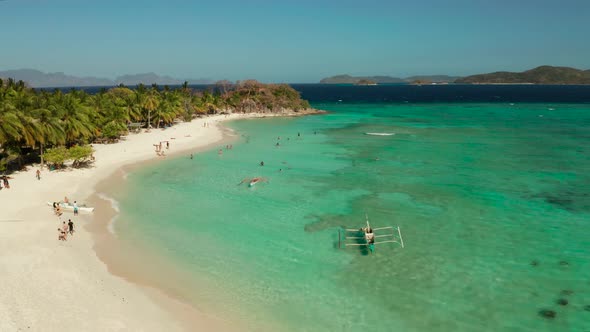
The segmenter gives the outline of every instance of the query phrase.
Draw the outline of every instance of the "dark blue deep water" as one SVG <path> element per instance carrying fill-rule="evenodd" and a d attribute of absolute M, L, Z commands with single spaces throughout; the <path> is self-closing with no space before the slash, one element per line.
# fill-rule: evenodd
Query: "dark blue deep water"
<path fill-rule="evenodd" d="M 341 101 L 345 103 L 379 103 L 388 102 L 399 103 L 462 102 L 551 102 L 558 103 L 590 103 L 590 85 L 466 85 L 460 84 L 438 85 L 427 85 L 419 86 L 415 85 L 399 84 L 368 86 L 313 84 L 291 84 L 291 86 L 301 93 L 302 97 L 312 103 L 335 102 Z M 96 93 L 102 89 L 111 87 L 81 87 L 75 89 L 81 89 L 89 93 Z M 192 89 L 199 90 L 214 89 L 213 85 L 191 85 Z M 60 88 L 65 92 L 72 88 Z"/>

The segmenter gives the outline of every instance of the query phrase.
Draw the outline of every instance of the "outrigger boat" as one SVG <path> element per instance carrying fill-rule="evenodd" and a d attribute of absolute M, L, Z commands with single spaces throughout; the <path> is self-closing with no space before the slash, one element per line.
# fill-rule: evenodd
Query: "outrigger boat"
<path fill-rule="evenodd" d="M 63 210 L 70 211 L 74 211 L 74 205 L 71 203 L 60 202 L 56 202 Z M 79 205 L 78 208 L 79 212 L 87 212 L 89 213 L 94 211 L 94 207 L 90 207 L 83 205 Z M 53 206 L 53 202 L 47 202 L 48 207 L 49 206 Z"/>
<path fill-rule="evenodd" d="M 372 253 L 375 249 L 375 245 L 386 243 L 399 243 L 403 249 L 405 247 L 399 226 L 396 227 L 390 226 L 375 228 L 371 228 L 368 217 L 366 215 L 366 227 L 358 229 L 339 229 L 339 248 L 345 248 L 350 246 L 365 247 Z"/>

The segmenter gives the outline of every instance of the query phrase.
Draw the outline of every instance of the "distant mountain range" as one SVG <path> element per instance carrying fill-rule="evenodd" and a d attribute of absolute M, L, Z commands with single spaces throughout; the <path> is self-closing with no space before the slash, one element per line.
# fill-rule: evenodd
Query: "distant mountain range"
<path fill-rule="evenodd" d="M 339 75 L 322 79 L 319 83 L 330 84 L 359 84 L 359 81 L 370 81 L 378 84 L 397 83 L 441 83 L 446 82 L 450 83 L 487 84 L 590 84 L 590 70 L 582 70 L 574 68 L 549 66 L 545 65 L 521 72 L 509 72 L 503 71 L 462 77 L 442 75 L 435 75 L 413 76 L 404 78 L 400 78 L 388 76 L 361 76 Z"/>
<path fill-rule="evenodd" d="M 458 76 L 436 75 L 429 75 L 413 76 L 405 78 L 401 78 L 388 76 L 360 76 L 338 75 L 322 79 L 319 83 L 326 84 L 357 84 L 361 81 L 368 81 L 380 84 L 403 83 L 412 83 L 417 81 L 438 83 L 445 82 L 452 82 L 459 78 Z"/>
<path fill-rule="evenodd" d="M 508 72 L 504 71 L 463 77 L 443 75 L 424 75 L 402 78 L 387 76 L 361 76 L 339 75 L 321 79 L 320 84 L 357 84 L 367 82 L 379 84 L 402 83 L 445 83 L 496 84 L 590 84 L 590 70 L 583 70 L 567 67 L 542 66 L 522 72 Z M 154 73 L 148 73 L 119 76 L 115 79 L 92 77 L 82 77 L 67 75 L 61 72 L 53 73 L 46 73 L 32 69 L 20 69 L 16 70 L 0 71 L 0 78 L 11 78 L 24 81 L 30 86 L 35 88 L 44 87 L 70 87 L 93 86 L 112 86 L 121 84 L 132 86 L 142 83 L 148 85 L 155 83 L 161 85 L 179 85 L 186 81 L 190 84 L 210 84 L 215 80 L 205 78 L 193 79 L 180 79 L 167 76 L 160 76 Z"/>
<path fill-rule="evenodd" d="M 35 88 L 48 87 L 69 87 L 92 86 L 112 86 L 122 84 L 132 86 L 141 83 L 148 85 L 155 83 L 161 85 L 179 85 L 186 81 L 190 84 L 206 84 L 213 83 L 213 80 L 201 78 L 199 79 L 178 79 L 167 76 L 160 76 L 154 73 L 149 73 L 119 76 L 114 80 L 105 78 L 89 77 L 80 77 L 67 75 L 61 72 L 53 73 L 46 73 L 32 69 L 21 69 L 17 70 L 0 71 L 0 78 L 12 78 L 16 80 L 21 80 L 25 82 L 30 86 Z"/>
<path fill-rule="evenodd" d="M 522 72 L 496 72 L 469 76 L 458 79 L 454 82 L 459 83 L 488 84 L 502 84 L 500 83 L 514 84 L 590 84 L 590 70 L 583 70 L 567 67 L 541 66 L 533 69 Z"/>

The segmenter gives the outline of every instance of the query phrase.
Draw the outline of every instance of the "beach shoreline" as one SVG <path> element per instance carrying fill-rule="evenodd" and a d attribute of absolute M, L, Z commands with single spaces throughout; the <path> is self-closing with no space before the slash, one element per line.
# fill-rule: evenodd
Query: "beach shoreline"
<path fill-rule="evenodd" d="M 0 330 L 6 331 L 31 329 L 48 331 L 79 330 L 125 330 L 162 331 L 185 330 L 197 326 L 201 329 L 235 330 L 218 318 L 206 315 L 162 293 L 111 273 L 107 260 L 103 261 L 95 248 L 100 236 L 93 228 L 95 223 L 86 221 L 88 217 L 75 218 L 66 211 L 61 220 L 74 219 L 77 232 L 66 242 L 58 241 L 56 229 L 61 224 L 46 203 L 61 200 L 66 196 L 81 203 L 96 195 L 98 185 L 129 165 L 153 162 L 183 154 L 200 151 L 222 142 L 225 136 L 220 122 L 248 118 L 307 115 L 313 112 L 263 114 L 262 113 L 218 115 L 198 119 L 163 129 L 152 129 L 150 133 L 131 134 L 119 143 L 95 146 L 95 164 L 89 168 L 41 172 L 41 181 L 34 178 L 37 165 L 11 175 L 11 188 L 0 190 L 1 227 L 3 231 L 0 237 Z M 156 156 L 153 144 L 170 141 L 170 148 L 165 158 Z"/>

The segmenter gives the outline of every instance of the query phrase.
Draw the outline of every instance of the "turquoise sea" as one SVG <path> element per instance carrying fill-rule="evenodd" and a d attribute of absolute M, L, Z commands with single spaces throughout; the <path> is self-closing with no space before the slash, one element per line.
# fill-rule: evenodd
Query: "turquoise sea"
<path fill-rule="evenodd" d="M 316 103 L 314 107 L 329 110 L 330 114 L 305 117 L 243 120 L 227 123 L 239 137 L 219 156 L 217 149 L 195 155 L 193 160 L 185 156 L 140 168 L 127 176 L 126 190 L 116 196 L 122 211 L 114 226 L 118 239 L 159 257 L 152 260 L 169 263 L 152 279 L 201 310 L 229 317 L 253 331 L 590 331 L 590 104 L 504 103 L 349 103 L 345 102 Z M 393 244 L 378 245 L 373 255 L 354 248 L 338 249 L 338 228 L 360 228 L 367 213 L 373 226 L 400 226 L 406 248 Z M 258 175 L 269 180 L 251 188 L 239 182 Z M 541 316 L 542 309 L 555 312 L 553 319 Z M 371 136 L 367 132 L 394 133 L 390 136 Z"/>

